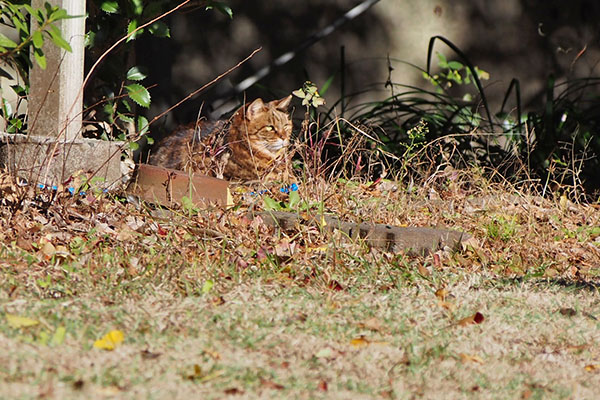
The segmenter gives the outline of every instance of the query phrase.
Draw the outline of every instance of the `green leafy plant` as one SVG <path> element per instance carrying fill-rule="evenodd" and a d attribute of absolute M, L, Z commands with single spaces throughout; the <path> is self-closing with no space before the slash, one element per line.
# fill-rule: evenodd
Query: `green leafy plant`
<path fill-rule="evenodd" d="M 292 92 L 293 95 L 303 100 L 301 104 L 309 109 L 310 107 L 317 108 L 320 106 L 325 104 L 325 100 L 321 96 L 316 85 L 310 81 L 306 81 L 301 88 Z"/>
<path fill-rule="evenodd" d="M 305 136 L 309 135 L 309 127 L 312 119 L 314 122 L 316 114 L 316 108 L 325 104 L 325 100 L 321 96 L 316 85 L 310 81 L 305 81 L 301 88 L 292 92 L 295 97 L 302 99 L 302 104 L 306 109 L 305 116 L 302 125 L 302 130 L 301 135 Z"/>
<path fill-rule="evenodd" d="M 143 109 L 147 109 L 151 103 L 150 87 L 141 82 L 147 78 L 144 65 L 136 65 L 134 42 L 146 35 L 167 39 L 171 37 L 170 27 L 160 18 L 177 4 L 182 5 L 189 2 L 175 2 L 171 0 L 129 0 L 125 1 L 107 0 L 94 0 L 89 2 L 90 16 L 88 20 L 89 29 L 86 39 L 89 61 L 94 62 L 106 49 L 126 35 L 126 41 L 120 45 L 119 50 L 103 61 L 95 75 L 86 89 L 85 104 L 87 111 L 86 119 L 94 128 L 87 130 L 87 136 L 105 139 L 116 139 L 128 141 L 132 150 L 138 149 L 137 141 L 143 134 L 151 145 L 152 138 L 146 135 L 149 131 L 149 122 L 143 115 Z M 223 2 L 209 0 L 194 3 L 193 8 L 199 4 L 207 10 L 216 10 L 232 18 L 233 13 L 230 7 Z M 144 27 L 150 20 L 154 22 Z"/>
<path fill-rule="evenodd" d="M 266 210 L 277 211 L 296 211 L 305 210 L 309 208 L 308 202 L 301 200 L 301 199 L 297 190 L 295 190 L 290 192 L 286 203 L 283 201 L 279 202 L 273 198 L 267 195 L 263 195 L 263 200 L 264 206 Z"/>
<path fill-rule="evenodd" d="M 42 8 L 33 8 L 30 4 L 26 3 L 7 1 L 0 1 L 2 8 L 0 15 L 0 24 L 16 30 L 19 36 L 19 44 L 0 32 L 0 58 L 5 59 L 10 63 L 15 61 L 15 66 L 20 67 L 20 72 L 25 72 L 24 66 L 33 67 L 29 54 L 32 49 L 35 62 L 42 68 L 46 68 L 46 59 L 42 49 L 44 42 L 48 39 L 57 46 L 71 52 L 70 44 L 63 38 L 60 28 L 55 24 L 60 20 L 83 16 L 69 16 L 64 9 L 46 2 Z M 37 23 L 29 24 L 30 17 Z M 0 69 L 3 76 L 9 72 Z"/>

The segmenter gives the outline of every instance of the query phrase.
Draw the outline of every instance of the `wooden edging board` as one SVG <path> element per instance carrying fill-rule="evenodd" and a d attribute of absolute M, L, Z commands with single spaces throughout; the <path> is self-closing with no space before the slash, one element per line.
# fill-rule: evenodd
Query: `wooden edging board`
<path fill-rule="evenodd" d="M 180 171 L 147 164 L 139 164 L 134 178 L 127 191 L 131 194 L 151 203 L 157 203 L 169 207 L 176 205 L 181 206 L 183 197 L 189 198 L 195 206 L 206 205 L 212 203 L 224 206 L 232 205 L 232 199 L 229 190 L 229 183 L 224 180 L 197 174 L 190 174 Z"/>
<path fill-rule="evenodd" d="M 249 218 L 261 217 L 265 224 L 285 230 L 291 229 L 297 224 L 307 224 L 321 227 L 330 232 L 337 230 L 344 232 L 349 238 L 362 240 L 370 246 L 388 251 L 397 252 L 403 251 L 414 254 L 428 254 L 447 247 L 453 250 L 458 250 L 463 242 L 471 239 L 471 235 L 456 230 L 421 227 L 399 227 L 382 224 L 345 222 L 334 216 L 325 215 L 321 217 L 309 216 L 290 212 L 272 211 L 265 211 L 257 212 L 249 212 Z"/>

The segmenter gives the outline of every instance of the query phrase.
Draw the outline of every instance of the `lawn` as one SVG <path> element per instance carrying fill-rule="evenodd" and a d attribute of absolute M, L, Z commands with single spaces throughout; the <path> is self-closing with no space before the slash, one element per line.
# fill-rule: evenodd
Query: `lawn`
<path fill-rule="evenodd" d="M 15 185 L 4 175 L 0 187 L 0 346 L 0 398 L 398 398 L 595 398 L 600 384 L 600 211 L 595 204 L 573 204 L 564 197 L 547 198 L 503 184 L 495 184 L 475 173 L 450 171 L 416 188 L 384 180 L 377 183 L 340 180 L 303 182 L 294 201 L 278 191 L 263 196 L 249 195 L 250 187 L 233 188 L 235 207 L 223 208 L 160 210 L 116 196 L 90 193 L 75 197 L 66 192 L 41 192 Z M 248 216 L 249 209 L 261 210 L 277 207 L 324 222 L 320 215 L 333 215 L 346 221 L 454 229 L 473 236 L 456 251 L 447 248 L 425 255 L 383 251 L 318 224 L 299 224 L 282 231 Z"/>

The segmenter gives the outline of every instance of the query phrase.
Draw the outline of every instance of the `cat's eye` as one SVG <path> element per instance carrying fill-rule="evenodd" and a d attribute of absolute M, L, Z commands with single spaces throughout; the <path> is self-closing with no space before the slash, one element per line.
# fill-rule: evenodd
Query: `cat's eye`
<path fill-rule="evenodd" d="M 275 128 L 271 125 L 268 126 L 267 125 L 265 129 L 270 132 L 271 130 L 272 132 Z"/>

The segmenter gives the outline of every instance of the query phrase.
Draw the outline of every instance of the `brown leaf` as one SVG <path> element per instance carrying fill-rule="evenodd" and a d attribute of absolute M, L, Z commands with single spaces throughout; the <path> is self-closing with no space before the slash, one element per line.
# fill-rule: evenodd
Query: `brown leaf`
<path fill-rule="evenodd" d="M 440 288 L 435 291 L 435 295 L 439 300 L 444 301 L 445 301 L 448 294 L 448 291 L 443 287 L 441 288 Z"/>
<path fill-rule="evenodd" d="M 358 327 L 371 330 L 374 331 L 381 331 L 382 329 L 382 325 L 380 320 L 375 317 L 373 317 L 364 321 L 358 322 L 357 325 Z"/>
<path fill-rule="evenodd" d="M 335 280 L 331 280 L 328 284 L 328 288 L 335 291 L 340 291 L 344 290 L 344 288 L 339 282 Z"/>
<path fill-rule="evenodd" d="M 238 388 L 234 387 L 233 388 L 229 388 L 224 390 L 224 393 L 230 395 L 242 395 L 246 392 Z"/>
<path fill-rule="evenodd" d="M 284 386 L 280 384 L 274 382 L 270 380 L 262 378 L 260 378 L 261 385 L 265 388 L 270 389 L 280 390 L 284 389 Z"/>
<path fill-rule="evenodd" d="M 202 369 L 198 364 L 194 364 L 193 367 L 193 371 L 192 373 L 188 373 L 185 377 L 190 380 L 195 380 L 201 378 L 205 375 L 202 370 Z"/>
<path fill-rule="evenodd" d="M 135 237 L 135 231 L 125 224 L 122 224 L 117 234 L 117 240 L 120 242 L 125 242 L 133 240 Z"/>
<path fill-rule="evenodd" d="M 167 235 L 167 231 L 166 230 L 162 228 L 160 224 L 157 224 L 156 230 L 157 234 L 161 236 L 165 236 Z"/>
<path fill-rule="evenodd" d="M 224 304 L 225 302 L 225 298 L 224 300 L 223 296 L 215 296 L 210 299 L 210 303 L 214 306 L 219 306 Z"/>
<path fill-rule="evenodd" d="M 600 364 L 589 364 L 585 366 L 585 370 L 588 372 L 592 372 L 600 370 Z"/>
<path fill-rule="evenodd" d="M 464 326 L 474 324 L 478 324 L 482 323 L 485 319 L 485 317 L 480 312 L 476 312 L 476 313 L 468 317 L 462 319 L 457 322 L 457 325 Z"/>
<path fill-rule="evenodd" d="M 460 353 L 459 355 L 462 363 L 472 362 L 475 363 L 483 364 L 483 360 L 479 357 L 475 355 L 471 355 L 463 353 Z"/>
<path fill-rule="evenodd" d="M 577 313 L 577 311 L 572 308 L 562 308 L 558 311 L 564 316 L 566 316 L 571 317 L 576 315 Z"/>
<path fill-rule="evenodd" d="M 568 345 L 565 349 L 569 352 L 575 353 L 579 353 L 589 348 L 591 346 L 588 344 L 584 344 L 580 345 Z"/>
<path fill-rule="evenodd" d="M 527 389 L 523 391 L 521 395 L 521 399 L 525 400 L 529 399 L 532 395 L 533 393 L 531 389 Z"/>
<path fill-rule="evenodd" d="M 436 254 L 433 254 L 433 262 L 434 266 L 438 269 L 441 268 L 442 265 L 441 264 L 440 255 L 438 253 L 434 253 Z"/>
<path fill-rule="evenodd" d="M 141 354 L 142 358 L 146 360 L 156 359 L 161 356 L 161 353 L 157 353 L 151 352 L 148 350 L 146 349 L 141 352 Z"/>
<path fill-rule="evenodd" d="M 16 242 L 17 246 L 26 251 L 30 251 L 34 249 L 30 239 L 23 236 L 19 235 Z"/>
<path fill-rule="evenodd" d="M 438 301 L 438 306 L 452 312 L 453 311 L 454 311 L 456 307 L 454 303 L 443 301 Z"/>
<path fill-rule="evenodd" d="M 318 389 L 321 391 L 326 392 L 328 391 L 328 385 L 327 381 L 323 380 L 321 380 L 318 385 Z"/>
<path fill-rule="evenodd" d="M 292 242 L 291 244 L 287 239 L 283 239 L 276 244 L 274 250 L 275 254 L 279 257 L 292 257 L 296 251 L 296 243 Z"/>
<path fill-rule="evenodd" d="M 427 268 L 423 265 L 419 263 L 417 266 L 419 273 L 425 277 L 429 277 L 431 274 Z"/>

